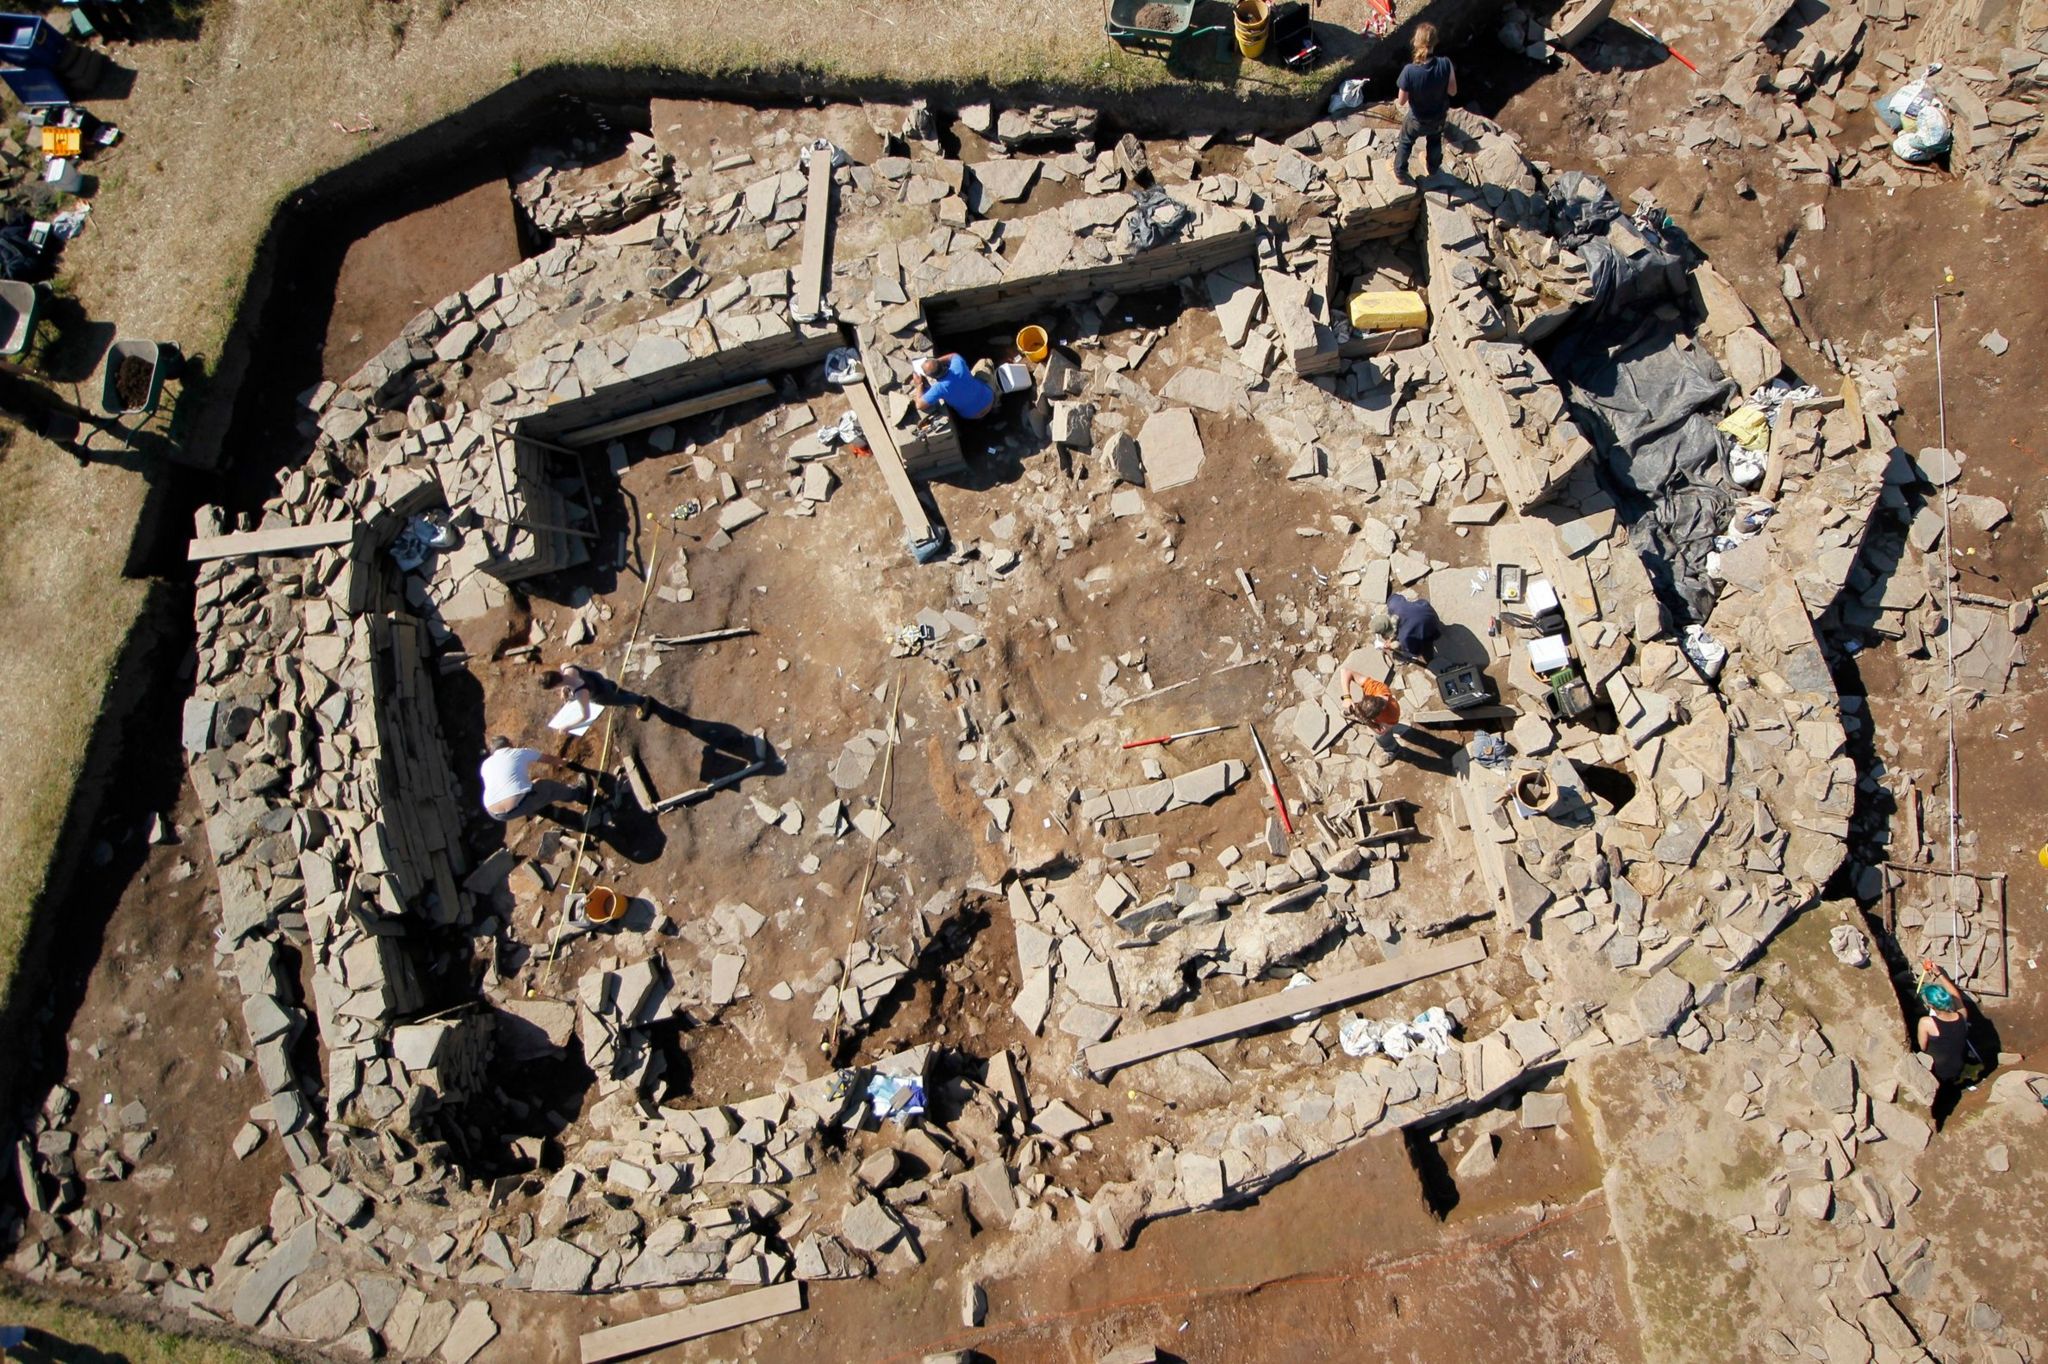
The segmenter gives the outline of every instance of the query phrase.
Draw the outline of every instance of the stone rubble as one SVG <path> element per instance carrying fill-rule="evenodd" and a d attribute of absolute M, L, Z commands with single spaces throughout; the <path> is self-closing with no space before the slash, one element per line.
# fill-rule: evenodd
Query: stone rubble
<path fill-rule="evenodd" d="M 1572 1124 L 1555 1071 L 1609 1047 L 1771 1044 L 1812 1114 L 1777 1140 L 1789 1164 L 1750 1231 L 1847 1209 L 1896 1237 L 1852 1272 L 1865 1293 L 1839 1322 L 1906 1358 L 1915 1335 L 1888 1300 L 1917 1281 L 1898 1223 L 1905 1187 L 1851 1164 L 1862 1143 L 1925 1144 L 1925 1073 L 1881 1081 L 1789 1016 L 1741 970 L 1840 866 L 1857 775 L 1814 620 L 1853 587 L 1865 531 L 1900 462 L 1883 398 L 1852 378 L 1781 417 L 1774 519 L 1730 571 L 1706 628 L 1731 651 L 1716 684 L 1689 663 L 1558 386 L 1531 347 L 1587 304 L 1586 263 L 1549 236 L 1539 172 L 1493 124 L 1459 113 L 1472 189 L 1423 193 L 1392 180 L 1390 122 L 1374 110 L 1315 123 L 1284 145 L 1254 139 L 1234 174 L 1178 174 L 1169 156 L 1096 148 L 1088 110 L 962 110 L 971 132 L 1044 154 L 965 167 L 888 114 L 906 154 L 834 171 L 843 192 L 932 211 L 934 227 L 833 269 L 832 303 L 846 330 L 789 322 L 787 271 L 715 279 L 705 243 L 796 230 L 804 184 L 793 168 L 733 163 L 748 187 L 687 203 L 666 154 L 640 146 L 636 187 L 585 193 L 545 174 L 523 182 L 522 203 L 562 241 L 424 312 L 354 377 L 306 395 L 311 457 L 260 516 L 263 527 L 354 519 L 352 545 L 205 565 L 195 601 L 199 672 L 183 735 L 219 873 L 220 951 L 269 1100 L 234 1149 L 282 1138 L 293 1163 L 270 1217 L 212 1267 L 140 1274 L 172 1306 L 359 1352 L 472 1359 L 499 1331 L 476 1287 L 570 1294 L 902 1273 L 947 1234 L 1058 1225 L 1087 1247 L 1123 1246 L 1147 1219 L 1246 1199 L 1356 1141 L 1516 1103 L 1524 1128 Z M 1131 377 L 1160 335 L 1047 364 L 1033 434 L 1149 493 L 1201 477 L 1206 421 L 1256 421 L 1353 541 L 1281 673 L 1294 688 L 1273 724 L 1295 794 L 1296 842 L 1225 848 L 1201 873 L 1145 821 L 1225 796 L 1249 775 L 1237 757 L 1173 772 L 1163 751 L 1142 786 L 1073 788 L 1074 866 L 913 903 L 879 891 L 901 936 L 867 940 L 809 984 L 818 1020 L 858 1031 L 897 990 L 965 893 L 1004 900 L 1014 941 L 1013 1010 L 1038 1043 L 963 1076 L 919 1048 L 727 1105 L 679 1107 L 647 1030 L 685 1008 L 743 1008 L 758 910 L 722 903 L 689 927 L 704 958 L 600 956 L 564 1002 L 518 1000 L 492 974 L 483 1009 L 417 1022 L 429 928 L 494 935 L 574 870 L 565 851 L 466 866 L 451 757 L 431 697 L 448 626 L 502 603 L 508 585 L 608 553 L 545 446 L 660 402 L 812 364 L 852 343 L 917 477 L 962 466 L 951 422 L 910 426 L 910 363 L 962 317 L 1003 325 L 1065 307 L 1090 332 L 1116 296 L 1184 282 L 1215 311 L 1229 354 L 1150 391 Z M 1570 642 L 1619 730 L 1517 722 L 1515 772 L 1544 770 L 1577 802 L 1570 817 L 1520 812 L 1500 771 L 1457 760 L 1484 908 L 1403 903 L 1403 842 L 1370 825 L 1385 761 L 1335 698 L 1336 640 L 1393 590 L 1457 571 L 1415 549 L 1410 513 L 1428 505 L 1557 585 Z M 1234 1084 L 1197 1051 L 1146 1062 L 1138 1088 L 1209 1095 L 1174 1131 L 1119 1154 L 1092 1188 L 1069 1187 L 1061 1163 L 1105 1121 L 1070 1068 L 1081 1048 L 1200 993 L 1242 993 L 1488 917 L 1541 988 L 1506 1002 L 1473 970 L 1424 987 L 1471 1036 L 1354 1061 L 1338 1047 L 1336 1016 L 1305 1017 Z M 581 1130 L 532 1210 L 496 1219 L 491 1190 L 466 1184 L 436 1118 L 491 1087 L 492 1062 L 560 1054 L 573 1040 L 599 1078 Z M 1046 494 L 950 560 L 960 607 L 918 618 L 919 653 L 957 671 L 1024 543 L 1061 558 L 1101 529 Z M 832 477 L 808 416 L 793 425 L 788 488 L 747 487 L 688 450 L 709 549 L 769 518 L 830 508 Z M 886 839 L 888 817 L 863 800 L 889 736 L 877 728 L 845 743 L 819 807 L 755 805 L 769 836 Z M 107 1131 L 75 1144 L 54 1109 L 20 1158 L 45 1220 L 142 1158 Z M 1783 363 L 1727 283 L 1703 265 L 1692 277 L 1702 340 L 1730 373 L 1773 379 Z M 1001 727 L 962 708 L 958 751 L 999 839 L 1028 781 Z M 1335 290 L 1362 267 L 1383 285 L 1428 288 L 1431 331 L 1400 341 L 1352 332 Z M 948 1085 L 948 1124 L 864 1117 L 863 1074 Z M 621 324 L 591 302 L 626 261 L 664 273 L 659 313 Z M 1156 689 L 1142 651 L 1107 659 L 1095 696 L 1107 714 Z M 402 570 L 392 546 L 422 512 L 443 512 L 460 539 Z M 1054 176 L 1086 192 L 1035 215 L 987 217 Z M 1130 230 L 1148 176 L 1186 215 L 1145 199 L 1148 222 L 1174 235 L 1140 251 Z M 1587 791 L 1587 768 L 1626 772 L 1636 794 L 1617 808 Z M 819 1177 L 842 1163 L 859 1174 L 842 1205 L 816 1205 Z M 1737 1101 L 1758 1120 L 1796 1099 L 1776 1080 Z M 306 959 L 310 1000 L 282 976 L 287 944 Z M 1491 1129 L 1458 1163 L 1478 1176 L 1497 1151 Z M 292 1073 L 311 1027 L 324 1077 Z M 1921 921 L 1931 935 L 1967 945 L 1971 927 Z M 1107 522 L 1140 533 L 1144 499 Z M 661 589 L 688 600 L 685 557 Z"/>

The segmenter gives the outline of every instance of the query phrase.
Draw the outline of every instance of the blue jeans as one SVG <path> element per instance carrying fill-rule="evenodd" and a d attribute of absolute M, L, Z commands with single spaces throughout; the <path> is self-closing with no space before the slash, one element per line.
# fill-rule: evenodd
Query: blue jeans
<path fill-rule="evenodd" d="M 1395 172 L 1398 179 L 1405 181 L 1410 178 L 1408 167 L 1413 146 L 1418 137 L 1424 139 L 1427 174 L 1434 176 L 1442 170 L 1442 136 L 1445 124 L 1444 115 L 1429 119 L 1420 118 L 1408 111 L 1404 116 L 1395 151 Z"/>

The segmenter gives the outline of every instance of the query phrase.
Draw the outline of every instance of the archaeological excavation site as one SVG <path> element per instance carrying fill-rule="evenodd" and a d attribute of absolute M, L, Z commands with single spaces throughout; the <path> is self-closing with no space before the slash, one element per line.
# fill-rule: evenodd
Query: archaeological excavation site
<path fill-rule="evenodd" d="M 558 91 L 431 154 L 397 141 L 280 207 L 240 321 L 247 344 L 208 470 L 165 496 L 175 613 L 108 795 L 148 830 L 83 857 L 76 941 L 50 951 L 51 1000 L 24 1037 L 3 1232 L 9 1283 L 276 1359 L 1073 1361 L 1422 1359 L 2028 1361 L 2044 1358 L 2041 1032 L 2027 639 L 2043 573 L 2025 343 L 2048 344 L 2039 273 L 2048 14 L 2039 3 L 1778 2 L 1649 29 L 1607 3 L 1391 15 L 1291 105 L 991 91 Z M 1955 140 L 1932 181 L 1877 117 L 1892 91 L 1934 63 Z M 1405 166 L 1417 18 L 1438 17 L 1465 90 Z M 1904 315 L 1870 318 L 1889 233 L 2012 243 L 2009 269 L 1915 245 Z M 1105 44 L 1153 35 L 1189 6 L 1118 4 Z"/>

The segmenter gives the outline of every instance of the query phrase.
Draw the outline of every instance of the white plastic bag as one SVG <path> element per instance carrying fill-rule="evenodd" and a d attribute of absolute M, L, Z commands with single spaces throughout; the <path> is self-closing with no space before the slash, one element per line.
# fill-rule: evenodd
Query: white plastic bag
<path fill-rule="evenodd" d="M 1751 487 L 1761 482 L 1767 467 L 1767 455 L 1763 452 L 1755 451 L 1739 444 L 1733 444 L 1729 456 L 1729 465 L 1731 477 L 1736 484 L 1743 487 Z"/>
<path fill-rule="evenodd" d="M 824 364 L 824 376 L 827 382 L 840 387 L 862 381 L 865 377 L 857 349 L 850 347 L 833 348 L 827 355 Z"/>
<path fill-rule="evenodd" d="M 1728 650 L 1698 625 L 1688 625 L 1682 635 L 1682 649 L 1698 671 L 1708 681 L 1716 680 L 1728 657 Z"/>
<path fill-rule="evenodd" d="M 1363 106 L 1365 85 L 1363 80 L 1354 79 L 1342 82 L 1329 101 L 1328 114 L 1335 116 Z"/>
<path fill-rule="evenodd" d="M 1442 1055 L 1449 1047 L 1451 1033 L 1456 1024 L 1441 1006 L 1433 1006 L 1415 1017 L 1409 1026 L 1422 1045 L 1435 1055 Z"/>
<path fill-rule="evenodd" d="M 1830 930 L 1830 949 L 1838 960 L 1846 965 L 1860 968 L 1868 965 L 1870 960 L 1867 941 L 1859 930 L 1849 924 L 1841 924 Z"/>
<path fill-rule="evenodd" d="M 1380 1041 L 1382 1026 L 1379 1022 L 1362 1017 L 1353 1017 L 1345 1022 L 1339 1029 L 1339 1043 L 1346 1055 L 1356 1058 L 1360 1058 L 1376 1054 L 1381 1050 Z"/>

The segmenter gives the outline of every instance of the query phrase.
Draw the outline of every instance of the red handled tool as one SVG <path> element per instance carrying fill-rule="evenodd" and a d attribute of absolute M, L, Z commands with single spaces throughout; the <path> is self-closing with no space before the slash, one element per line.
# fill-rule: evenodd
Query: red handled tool
<path fill-rule="evenodd" d="M 1687 58 L 1632 16 L 1624 18 L 1624 22 L 1654 43 L 1661 47 L 1671 56 L 1696 75 L 1699 69 Z"/>
<path fill-rule="evenodd" d="M 1227 724 L 1207 727 L 1127 742 L 1120 746 L 1123 751 L 1148 746 L 1169 744 L 1175 741 L 1220 732 L 1234 728 L 1234 725 Z"/>
<path fill-rule="evenodd" d="M 1266 750 L 1254 727 L 1250 727 L 1251 735 L 1268 789 L 1283 826 L 1290 839 L 1294 834 L 1292 823 Z"/>

